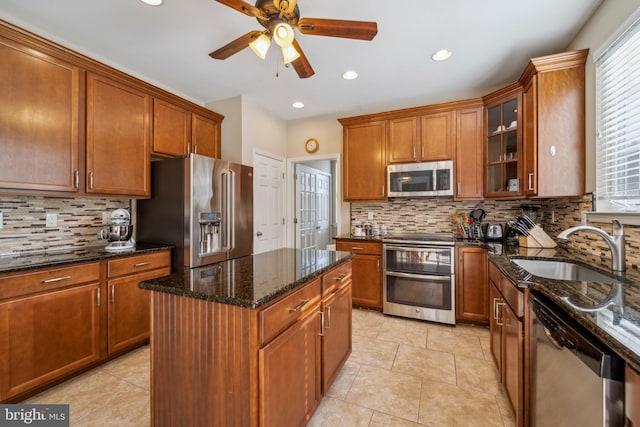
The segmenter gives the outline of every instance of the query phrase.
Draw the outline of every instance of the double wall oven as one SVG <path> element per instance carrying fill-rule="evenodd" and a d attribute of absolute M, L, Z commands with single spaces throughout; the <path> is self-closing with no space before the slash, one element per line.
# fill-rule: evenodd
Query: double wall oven
<path fill-rule="evenodd" d="M 383 313 L 388 314 L 450 324 L 455 324 L 455 276 L 454 262 L 455 240 L 451 235 L 437 234 L 412 234 L 408 235 L 389 236 L 383 239 L 383 263 L 384 267 L 383 286 Z"/>

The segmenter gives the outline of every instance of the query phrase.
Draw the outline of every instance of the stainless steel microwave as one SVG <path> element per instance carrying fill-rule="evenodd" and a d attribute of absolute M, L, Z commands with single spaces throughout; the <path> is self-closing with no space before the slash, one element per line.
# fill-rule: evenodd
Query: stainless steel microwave
<path fill-rule="evenodd" d="M 388 165 L 387 170 L 387 179 L 388 197 L 414 197 L 437 196 L 453 196 L 453 160 L 448 161 L 428 162 L 418 163 L 396 164 Z"/>

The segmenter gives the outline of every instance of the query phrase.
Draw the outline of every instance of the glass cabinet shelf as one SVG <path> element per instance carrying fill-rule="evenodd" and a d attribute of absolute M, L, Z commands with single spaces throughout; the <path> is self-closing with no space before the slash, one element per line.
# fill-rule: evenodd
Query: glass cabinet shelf
<path fill-rule="evenodd" d="M 486 110 L 486 168 L 485 195 L 497 197 L 509 197 L 521 194 L 522 190 L 522 184 L 519 179 L 521 163 L 521 148 L 518 115 L 518 108 L 520 100 L 520 95 L 489 106 Z"/>

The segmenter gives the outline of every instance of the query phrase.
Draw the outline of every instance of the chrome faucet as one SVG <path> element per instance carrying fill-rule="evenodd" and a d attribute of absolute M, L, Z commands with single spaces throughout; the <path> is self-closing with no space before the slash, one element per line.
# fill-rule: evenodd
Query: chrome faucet
<path fill-rule="evenodd" d="M 578 231 L 591 231 L 603 237 L 610 249 L 612 257 L 612 264 L 611 269 L 615 272 L 624 272 L 626 260 L 624 228 L 618 220 L 614 219 L 612 222 L 612 235 L 599 228 L 585 225 L 581 225 L 569 228 L 561 232 L 557 237 L 562 240 L 566 241 L 571 234 Z"/>

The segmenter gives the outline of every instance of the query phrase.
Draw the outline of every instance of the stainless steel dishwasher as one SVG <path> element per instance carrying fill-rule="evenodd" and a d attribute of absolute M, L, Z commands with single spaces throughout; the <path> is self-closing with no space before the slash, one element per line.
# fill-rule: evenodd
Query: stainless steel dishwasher
<path fill-rule="evenodd" d="M 624 426 L 624 362 L 621 358 L 552 302 L 539 294 L 532 295 L 530 303 L 533 325 L 533 334 L 531 346 L 531 425 L 535 427 L 614 426 Z"/>

